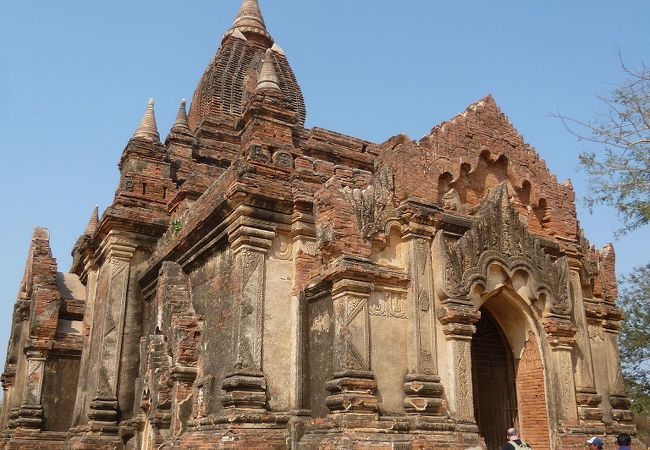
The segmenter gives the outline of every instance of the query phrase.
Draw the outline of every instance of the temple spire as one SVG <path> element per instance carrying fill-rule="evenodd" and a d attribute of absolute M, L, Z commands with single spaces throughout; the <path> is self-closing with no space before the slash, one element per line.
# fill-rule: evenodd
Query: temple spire
<path fill-rule="evenodd" d="M 266 26 L 257 0 L 243 0 L 243 1 L 236 18 L 230 31 L 226 35 L 232 34 L 238 31 L 242 34 L 252 33 L 263 36 L 271 41 L 269 47 L 272 43 L 272 39 L 266 28 Z"/>
<path fill-rule="evenodd" d="M 154 110 L 154 100 L 150 99 L 148 102 L 147 108 L 144 115 L 138 128 L 134 133 L 133 137 L 141 138 L 155 142 L 160 142 L 160 138 L 158 133 Z"/>
<path fill-rule="evenodd" d="M 268 49 L 264 57 L 263 63 L 257 83 L 256 90 L 265 89 L 270 89 L 280 91 L 279 83 L 277 73 L 275 69 L 274 58 L 272 49 Z"/>
<path fill-rule="evenodd" d="M 234 28 L 244 27 L 259 28 L 264 31 L 266 31 L 265 23 L 257 0 L 243 0 L 242 4 L 233 25 Z"/>
<path fill-rule="evenodd" d="M 186 110 L 186 100 L 182 98 L 180 105 L 175 121 L 172 126 L 171 131 L 173 133 L 180 133 L 185 134 L 190 133 L 188 122 L 188 118 Z"/>
<path fill-rule="evenodd" d="M 91 215 L 91 216 L 84 233 L 85 235 L 92 236 L 95 232 L 97 230 L 99 223 L 99 219 L 98 206 L 96 205 Z"/>

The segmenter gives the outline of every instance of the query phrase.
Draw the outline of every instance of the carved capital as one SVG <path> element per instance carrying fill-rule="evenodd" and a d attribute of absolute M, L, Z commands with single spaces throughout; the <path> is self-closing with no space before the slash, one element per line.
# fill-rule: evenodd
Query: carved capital
<path fill-rule="evenodd" d="M 575 326 L 570 321 L 551 318 L 547 318 L 543 320 L 543 324 L 549 343 L 552 348 L 567 348 L 571 349 L 575 343 L 575 337 L 577 330 Z"/>
<path fill-rule="evenodd" d="M 105 259 L 112 262 L 130 262 L 137 248 L 137 244 L 133 241 L 137 239 L 135 235 L 129 235 L 120 233 L 115 231 L 111 231 L 102 242 L 99 249 L 100 259 Z"/>
<path fill-rule="evenodd" d="M 49 352 L 47 349 L 33 348 L 28 348 L 26 352 L 26 356 L 28 360 L 38 361 L 45 362 L 47 358 Z"/>
<path fill-rule="evenodd" d="M 248 249 L 259 252 L 264 253 L 271 247 L 275 236 L 275 232 L 244 225 L 240 225 L 233 228 L 229 229 L 229 239 L 233 253 L 236 254 L 244 249 Z"/>
<path fill-rule="evenodd" d="M 433 239 L 437 231 L 435 227 L 421 224 L 416 222 L 410 222 L 406 225 L 403 225 L 401 230 L 402 236 L 405 240 L 409 241 L 411 240 L 420 239 L 430 243 Z"/>
<path fill-rule="evenodd" d="M 272 246 L 277 224 L 269 220 L 256 218 L 257 215 L 261 214 L 256 208 L 245 205 L 240 205 L 228 218 L 228 226 L 227 231 L 228 237 L 233 253 L 237 253 L 244 248 L 248 248 L 260 252 L 265 253 Z M 277 218 L 277 220 L 282 220 L 282 218 Z"/>
<path fill-rule="evenodd" d="M 476 331 L 475 325 L 479 320 L 481 316 L 480 311 L 476 310 L 471 304 L 465 303 L 459 303 L 447 302 L 441 307 L 439 313 L 439 319 L 443 326 L 443 332 L 449 338 L 464 338 L 471 339 L 471 337 Z"/>
<path fill-rule="evenodd" d="M 373 287 L 372 283 L 350 279 L 341 279 L 333 283 L 332 288 L 332 298 L 336 299 L 343 295 L 353 295 L 368 298 Z"/>

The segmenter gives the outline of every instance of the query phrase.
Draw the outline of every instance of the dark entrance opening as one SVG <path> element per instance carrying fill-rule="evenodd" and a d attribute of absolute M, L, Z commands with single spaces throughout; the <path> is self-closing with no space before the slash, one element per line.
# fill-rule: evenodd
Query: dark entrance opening
<path fill-rule="evenodd" d="M 492 315 L 486 309 L 481 308 L 482 317 L 477 324 L 477 330 L 472 340 L 471 352 L 472 356 L 472 367 L 474 411 L 480 434 L 485 440 L 488 450 L 500 450 L 506 439 L 506 429 L 515 426 L 517 419 L 517 406 L 514 363 L 511 349 L 500 327 Z"/>

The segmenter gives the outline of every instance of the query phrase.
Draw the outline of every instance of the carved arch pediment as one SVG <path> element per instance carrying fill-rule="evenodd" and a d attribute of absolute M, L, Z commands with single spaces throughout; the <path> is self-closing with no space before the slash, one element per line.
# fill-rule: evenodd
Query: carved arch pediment
<path fill-rule="evenodd" d="M 477 219 L 466 233 L 455 242 L 449 242 L 441 232 L 437 234 L 434 245 L 439 263 L 437 276 L 436 291 L 440 298 L 467 299 L 476 286 L 488 287 L 488 272 L 490 265 L 496 263 L 511 272 L 521 269 L 529 273 L 533 281 L 533 293 L 538 297 L 543 295 L 547 297 L 546 311 L 551 314 L 565 316 L 571 314 L 572 308 L 567 286 L 568 278 L 568 267 L 566 257 L 562 257 L 556 260 L 544 252 L 540 239 L 530 234 L 525 223 L 520 220 L 519 214 L 510 202 L 506 183 L 500 183 L 490 193 L 486 201 L 479 210 Z"/>

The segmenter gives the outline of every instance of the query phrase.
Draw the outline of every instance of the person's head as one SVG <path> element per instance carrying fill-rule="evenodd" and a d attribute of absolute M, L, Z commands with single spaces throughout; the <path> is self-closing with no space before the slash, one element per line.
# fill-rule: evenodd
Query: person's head
<path fill-rule="evenodd" d="M 586 441 L 586 445 L 588 445 L 589 450 L 602 450 L 603 448 L 603 442 L 600 438 L 596 437 L 593 437 Z"/>
<path fill-rule="evenodd" d="M 517 429 L 513 428 L 509 428 L 507 431 L 507 437 L 509 441 L 513 441 L 519 439 L 519 433 Z"/>
<path fill-rule="evenodd" d="M 631 436 L 626 433 L 620 433 L 617 437 L 616 441 L 619 446 L 624 445 L 622 446 L 627 446 L 631 445 Z"/>

